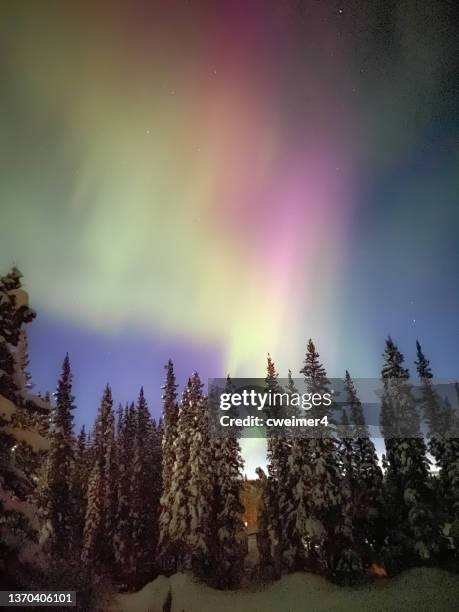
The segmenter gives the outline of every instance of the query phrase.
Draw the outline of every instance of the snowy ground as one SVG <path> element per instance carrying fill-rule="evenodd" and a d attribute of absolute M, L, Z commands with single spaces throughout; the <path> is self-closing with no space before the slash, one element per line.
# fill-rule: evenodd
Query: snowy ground
<path fill-rule="evenodd" d="M 333 611 L 366 612 L 447 612 L 459 609 L 459 576 L 438 569 L 426 568 L 415 568 L 394 579 L 375 582 L 372 586 L 358 589 L 340 588 L 315 575 L 298 573 L 287 576 L 260 591 L 249 590 L 222 592 L 197 583 L 189 575 L 177 574 L 170 578 L 160 577 L 137 593 L 118 596 L 116 610 L 124 612 L 161 612 L 170 587 L 172 594 L 172 612 L 328 612 Z"/>

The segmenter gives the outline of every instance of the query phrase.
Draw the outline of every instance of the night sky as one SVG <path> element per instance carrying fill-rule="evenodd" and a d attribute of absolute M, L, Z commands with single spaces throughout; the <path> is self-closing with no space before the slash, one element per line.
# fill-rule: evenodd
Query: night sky
<path fill-rule="evenodd" d="M 347 367 L 355 377 L 378 376 L 385 337 L 391 332 L 411 366 L 418 337 L 438 377 L 457 377 L 459 289 L 459 171 L 457 34 L 452 2 L 207 1 L 91 2 L 17 2 L 3 3 L 0 27 L 0 271 L 4 274 L 13 263 L 20 267 L 38 317 L 29 329 L 31 368 L 36 388 L 54 390 L 65 351 L 69 351 L 74 375 L 78 425 L 92 420 L 106 381 L 111 383 L 116 401 L 134 400 L 142 384 L 154 414 L 159 414 L 163 364 L 172 357 L 181 384 L 194 369 L 207 376 L 264 376 L 266 353 L 270 351 L 282 376 L 300 370 L 307 339 L 313 337 L 330 376 L 342 376 Z"/>

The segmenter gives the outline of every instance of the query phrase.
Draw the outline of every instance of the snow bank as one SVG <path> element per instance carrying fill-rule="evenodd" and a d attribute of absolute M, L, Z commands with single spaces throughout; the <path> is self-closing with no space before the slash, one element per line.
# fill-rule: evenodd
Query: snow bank
<path fill-rule="evenodd" d="M 338 587 L 315 575 L 303 573 L 298 573 L 286 576 L 262 590 L 218 591 L 197 582 L 189 575 L 177 574 L 169 578 L 161 576 L 137 593 L 118 596 L 113 611 L 132 612 L 161 612 L 170 587 L 172 594 L 172 612 L 317 612 L 371 610 L 375 612 L 411 612 L 445 612 L 456 610 L 459 594 L 459 576 L 435 568 L 415 568 L 392 580 L 379 581 L 370 586 L 355 589 Z"/>

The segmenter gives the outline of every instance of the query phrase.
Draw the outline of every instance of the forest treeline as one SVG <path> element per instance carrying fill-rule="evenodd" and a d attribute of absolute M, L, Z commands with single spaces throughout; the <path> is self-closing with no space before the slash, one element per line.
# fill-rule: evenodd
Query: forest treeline
<path fill-rule="evenodd" d="M 135 403 L 115 407 L 110 386 L 105 387 L 94 425 L 75 433 L 71 362 L 66 354 L 54 396 L 35 394 L 28 366 L 26 325 L 34 318 L 17 268 L 0 279 L 0 563 L 3 587 L 92 589 L 95 584 L 109 584 L 117 590 L 136 590 L 160 573 L 188 570 L 217 588 L 237 588 L 243 579 L 247 542 L 241 495 L 244 484 L 243 463 L 237 431 L 218 439 L 209 435 L 208 401 L 198 374 L 193 372 L 179 399 L 172 360 L 165 367 L 161 419 L 153 420 L 142 388 Z M 418 342 L 416 368 L 422 395 L 414 397 L 404 358 L 392 338 L 386 339 L 382 367 L 381 429 L 385 439 L 385 453 L 380 462 L 365 422 L 362 407 L 349 371 L 345 375 L 345 405 L 338 412 L 333 405 L 327 408 L 331 423 L 341 423 L 340 435 L 289 438 L 267 431 L 267 471 L 258 469 L 260 496 L 257 522 L 258 576 L 272 579 L 293 571 L 311 571 L 347 585 L 365 579 L 374 564 L 391 574 L 418 564 L 452 566 L 457 559 L 459 539 L 459 426 L 457 412 L 435 391 L 430 364 Z M 330 383 L 312 339 L 308 341 L 303 365 L 298 367 L 309 393 L 330 393 Z M 268 355 L 265 381 L 267 393 L 297 392 L 290 371 L 287 388 L 281 388 L 274 361 Z M 421 435 L 421 417 L 428 423 L 427 437 Z M 405 423 L 409 423 L 409 437 L 402 436 Z M 232 392 L 232 380 L 227 377 L 227 392 Z"/>

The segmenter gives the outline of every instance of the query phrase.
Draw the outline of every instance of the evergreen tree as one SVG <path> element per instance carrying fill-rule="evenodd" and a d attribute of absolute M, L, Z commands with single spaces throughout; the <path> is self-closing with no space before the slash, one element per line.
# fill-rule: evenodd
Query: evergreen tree
<path fill-rule="evenodd" d="M 27 294 L 21 288 L 21 274 L 15 267 L 10 273 L 0 279 L 0 583 L 3 588 L 27 588 L 30 584 L 31 569 L 28 562 L 22 558 L 21 553 L 27 547 L 30 552 L 37 540 L 37 525 L 33 518 L 37 483 L 39 479 L 39 465 L 41 454 L 47 449 L 47 443 L 35 426 L 36 418 L 45 411 L 45 404 L 39 397 L 30 395 L 29 389 L 17 386 L 20 376 L 15 355 L 23 326 L 35 318 L 35 313 L 29 308 Z M 16 420 L 17 414 L 26 410 L 33 416 L 26 424 L 20 419 Z"/>
<path fill-rule="evenodd" d="M 273 559 L 275 575 L 280 576 L 284 548 L 289 545 L 284 541 L 284 522 L 282 514 L 282 505 L 285 509 L 285 498 L 288 494 L 286 488 L 288 481 L 288 458 L 290 451 L 290 445 L 285 436 L 285 432 L 277 428 L 270 428 L 267 432 L 267 463 L 268 467 L 267 498 L 270 532 L 273 538 Z M 282 416 L 282 405 L 278 398 L 284 393 L 279 383 L 274 361 L 268 353 L 267 364 L 267 374 L 265 379 L 269 408 L 269 417 L 278 418 Z"/>
<path fill-rule="evenodd" d="M 113 570 L 115 557 L 114 552 L 114 537 L 116 525 L 118 483 L 118 466 L 117 449 L 115 433 L 115 420 L 111 390 L 107 384 L 106 395 L 106 404 L 107 418 L 104 437 L 105 455 L 105 459 L 101 462 L 102 476 L 104 487 L 104 507 L 103 516 L 104 520 L 103 527 L 105 536 L 107 539 L 104 554 L 104 558 L 106 566 L 112 573 Z M 96 450 L 97 448 L 97 437 L 96 435 Z"/>
<path fill-rule="evenodd" d="M 95 424 L 94 422 L 93 428 L 88 430 L 86 437 L 86 459 L 89 472 L 88 482 L 89 484 L 89 479 L 90 473 L 94 464 L 95 454 L 95 432 L 94 428 Z"/>
<path fill-rule="evenodd" d="M 167 508 L 169 515 L 167 523 L 167 533 L 162 532 L 162 547 L 174 560 L 174 565 L 177 570 L 190 565 L 190 552 L 187 537 L 189 533 L 191 518 L 189 512 L 190 450 L 189 446 L 195 419 L 194 406 L 202 397 L 201 384 L 196 375 L 189 379 L 183 394 L 178 413 L 175 439 L 173 444 L 174 462 L 170 482 L 168 497 L 163 506 Z"/>
<path fill-rule="evenodd" d="M 160 527 L 159 546 L 162 559 L 164 564 L 168 565 L 169 561 L 171 541 L 169 537 L 169 527 L 172 516 L 173 495 L 172 488 L 172 476 L 175 460 L 175 446 L 177 431 L 178 408 L 177 403 L 177 386 L 172 362 L 171 359 L 165 367 L 166 371 L 166 381 L 163 387 L 163 427 L 164 431 L 162 439 L 162 490 L 159 526 Z"/>
<path fill-rule="evenodd" d="M 91 468 L 88 461 L 87 442 L 85 428 L 83 425 L 77 439 L 75 454 L 75 460 L 72 472 L 71 487 L 71 494 L 73 505 L 73 549 L 79 558 L 82 551 L 84 527 L 87 505 L 87 494 L 88 484 Z"/>
<path fill-rule="evenodd" d="M 449 399 L 445 399 L 445 406 L 446 407 L 444 449 L 441 461 L 442 469 L 441 467 L 440 478 L 441 484 L 440 491 L 445 510 L 440 516 L 446 518 L 442 525 L 442 534 L 447 537 L 450 546 L 456 558 L 459 553 L 459 414 L 457 404 L 454 410 L 450 407 Z M 459 389 L 456 382 L 456 391 L 458 391 L 458 405 L 459 403 Z"/>
<path fill-rule="evenodd" d="M 132 477 L 134 470 L 134 452 L 136 432 L 136 413 L 134 403 L 118 413 L 118 434 L 117 438 L 118 458 L 118 468 L 119 472 L 116 521 L 114 537 L 114 548 L 117 574 L 120 581 L 126 581 L 130 580 L 134 572 L 133 537 L 132 494 L 133 490 Z"/>
<path fill-rule="evenodd" d="M 310 450 L 310 440 L 302 435 L 301 431 L 294 427 L 287 431 L 284 441 L 286 458 L 285 473 L 280 480 L 284 483 L 280 490 L 279 502 L 282 530 L 282 566 L 287 571 L 296 571 L 304 569 L 306 564 L 304 540 L 305 532 L 305 526 L 308 520 L 308 513 L 307 506 L 309 491 L 309 484 L 306 466 Z M 291 369 L 288 374 L 286 391 L 290 397 L 298 395 L 298 390 L 293 379 Z M 295 416 L 302 416 L 290 401 L 290 415 Z"/>
<path fill-rule="evenodd" d="M 28 294 L 22 289 L 21 282 L 22 275 L 17 268 L 13 268 L 10 273 L 0 279 L 0 321 L 3 333 L 2 340 L 0 344 L 0 387 L 4 396 L 15 403 L 16 409 L 11 416 L 11 422 L 16 428 L 36 430 L 41 418 L 48 412 L 46 404 L 39 397 L 31 394 L 32 385 L 30 375 L 26 372 L 28 364 L 25 324 L 31 322 L 36 316 L 34 311 L 28 307 Z M 41 457 L 37 457 L 32 453 L 28 456 L 32 463 L 36 459 L 35 465 L 30 464 L 30 469 L 36 469 Z"/>
<path fill-rule="evenodd" d="M 21 303 L 23 299 L 17 300 L 22 296 L 17 292 L 21 291 L 21 273 L 14 267 L 6 276 L 0 278 L 0 322 L 1 328 L 0 357 L 0 388 L 2 396 L 14 402 L 18 399 L 20 388 L 17 383 L 19 377 L 17 363 L 15 356 L 20 337 L 23 324 L 32 321 L 36 314 L 27 306 Z"/>
<path fill-rule="evenodd" d="M 356 537 L 357 528 L 356 523 L 358 511 L 362 503 L 359 497 L 359 487 L 357 473 L 356 459 L 354 449 L 353 429 L 350 425 L 346 410 L 342 409 L 339 444 L 339 451 L 341 463 L 342 477 L 341 525 L 337 531 L 336 545 L 338 552 L 333 573 L 334 578 L 344 584 L 351 584 L 361 576 L 363 569 L 363 561 L 362 557 L 368 546 L 365 538 L 360 542 Z"/>
<path fill-rule="evenodd" d="M 381 548 L 385 534 L 384 525 L 382 490 L 383 482 L 383 477 L 374 444 L 370 437 L 363 413 L 362 407 L 350 374 L 346 371 L 345 380 L 346 402 L 351 418 L 352 426 L 348 426 L 350 436 L 344 440 L 345 452 L 345 474 L 347 478 L 353 507 L 353 531 L 355 544 L 364 562 L 367 566 L 376 560 L 378 552 Z"/>
<path fill-rule="evenodd" d="M 405 359 L 389 336 L 386 344 L 382 374 L 384 388 L 381 409 L 381 426 L 385 441 L 387 470 L 385 476 L 386 488 L 385 495 L 389 524 L 387 544 L 385 551 L 386 563 L 394 569 L 404 565 L 430 559 L 438 547 L 438 531 L 432 511 L 432 490 L 425 444 L 420 431 L 420 421 L 415 402 L 409 382 L 409 373 L 403 364 Z"/>
<path fill-rule="evenodd" d="M 85 521 L 83 549 L 83 560 L 89 564 L 89 569 L 97 573 L 101 571 L 111 571 L 114 565 L 114 547 L 115 521 L 117 505 L 117 473 L 114 418 L 112 394 L 108 384 L 104 392 L 96 420 L 95 435 L 92 452 L 93 456 L 93 464 L 90 483 L 92 481 L 94 493 L 98 495 L 98 500 L 90 508 L 90 496 L 88 490 L 88 508 Z M 96 510 L 100 512 L 100 517 L 95 517 Z"/>
<path fill-rule="evenodd" d="M 211 537 L 212 524 L 211 519 L 214 485 L 212 477 L 211 449 L 208 430 L 207 405 L 202 393 L 202 384 L 197 373 L 194 373 L 188 383 L 183 394 L 178 416 L 176 439 L 174 445 L 175 458 L 171 481 L 171 497 L 172 501 L 168 537 L 170 544 L 170 551 L 174 554 L 177 567 L 193 567 L 195 571 L 201 575 L 209 575 L 209 560 L 212 556 L 211 550 L 212 546 Z"/>
<path fill-rule="evenodd" d="M 238 586 L 242 577 L 245 552 L 244 526 L 242 519 L 243 507 L 241 499 L 243 481 L 241 472 L 243 465 L 237 431 L 232 430 L 221 438 L 214 441 L 213 467 L 215 478 L 215 487 L 214 491 L 215 501 L 216 538 L 214 566 L 216 575 L 216 584 L 221 588 L 234 588 Z M 231 392 L 232 386 L 231 380 L 228 375 L 225 392 Z"/>
<path fill-rule="evenodd" d="M 52 422 L 45 488 L 43 494 L 45 521 L 45 532 L 46 548 L 53 560 L 67 558 L 71 552 L 75 528 L 74 519 L 74 501 L 72 497 L 72 485 L 71 480 L 74 463 L 73 413 L 74 407 L 74 398 L 72 394 L 72 377 L 69 357 L 67 353 L 63 362 L 62 371 L 55 396 L 56 403 L 52 416 Z"/>
<path fill-rule="evenodd" d="M 428 447 L 440 471 L 439 475 L 438 502 L 436 512 L 443 536 L 447 537 L 444 545 L 456 548 L 459 540 L 459 434 L 455 429 L 455 415 L 447 398 L 442 402 L 433 384 L 433 375 L 429 362 L 423 353 L 420 343 L 416 341 L 417 355 L 416 367 L 421 383 L 421 409 L 428 427 L 429 443 Z"/>
<path fill-rule="evenodd" d="M 446 540 L 447 547 L 457 556 L 459 549 L 459 417 L 458 408 L 453 409 L 447 396 L 443 402 L 443 424 L 442 451 L 441 455 L 438 494 L 438 503 L 437 515 L 440 523 L 442 535 Z"/>
<path fill-rule="evenodd" d="M 189 403 L 188 410 L 194 415 L 191 425 L 189 445 L 188 515 L 190 519 L 187 541 L 191 555 L 192 567 L 197 574 L 208 578 L 212 572 L 211 562 L 214 557 L 215 535 L 215 525 L 212 520 L 214 508 L 214 467 L 212 461 L 212 447 L 210 442 L 208 408 L 207 399 L 202 396 L 202 384 L 197 373 L 192 378 L 192 396 Z"/>
<path fill-rule="evenodd" d="M 15 358 L 16 356 L 17 369 L 19 380 L 19 386 L 31 390 L 33 386 L 31 375 L 28 369 L 29 365 L 28 342 L 27 333 L 24 327 L 20 333 Z"/>
<path fill-rule="evenodd" d="M 305 566 L 304 532 L 307 519 L 307 499 L 309 487 L 305 466 L 310 446 L 309 440 L 297 435 L 296 431 L 292 429 L 286 442 L 289 446 L 285 477 L 285 483 L 281 490 L 279 504 L 282 521 L 282 540 L 283 544 L 282 555 L 282 566 L 287 571 L 303 570 Z M 291 396 L 298 394 L 292 375 L 291 370 L 288 371 L 287 393 Z M 291 407 L 291 413 L 295 413 Z"/>
<path fill-rule="evenodd" d="M 161 500 L 163 488 L 162 479 L 162 445 L 164 433 L 164 425 L 163 420 L 161 417 L 158 422 L 153 419 L 152 424 L 150 438 L 150 447 L 151 451 L 149 456 L 150 460 L 150 465 L 149 470 L 151 474 L 150 485 L 151 489 L 152 509 L 153 522 L 152 529 L 152 541 L 153 539 L 152 549 L 155 556 L 155 566 L 158 566 L 158 558 L 160 531 L 160 524 Z"/>
<path fill-rule="evenodd" d="M 417 357 L 416 366 L 418 375 L 421 382 L 421 392 L 420 407 L 421 413 L 428 427 L 429 443 L 429 450 L 436 462 L 440 465 L 443 452 L 444 423 L 444 410 L 442 410 L 441 401 L 432 383 L 433 374 L 429 362 L 423 353 L 419 341 L 416 341 Z"/>
<path fill-rule="evenodd" d="M 331 574 L 335 572 L 338 565 L 340 573 L 344 573 L 341 544 L 342 540 L 350 537 L 349 527 L 344 520 L 348 495 L 340 473 L 340 463 L 335 430 L 332 424 L 331 411 L 323 405 L 320 409 L 315 408 L 314 417 L 322 419 L 327 418 L 329 426 L 322 424 L 314 429 L 314 436 L 307 440 L 307 461 L 304 468 L 309 486 L 307 498 L 307 517 L 304 527 L 308 568 L 315 571 Z M 304 365 L 300 373 L 304 374 L 306 387 L 309 393 L 330 393 L 330 385 L 324 368 L 320 362 L 313 342 L 309 339 Z"/>
<path fill-rule="evenodd" d="M 146 400 L 144 396 L 143 388 L 141 388 L 136 408 L 136 415 L 134 445 L 134 452 L 132 492 L 132 552 L 134 560 L 134 572 L 137 579 L 150 575 L 154 560 L 154 553 L 157 542 L 157 508 L 159 493 L 157 484 L 160 465 L 153 465 L 153 458 L 154 430 Z"/>
<path fill-rule="evenodd" d="M 101 552 L 99 548 L 102 535 L 103 535 L 103 500 L 104 490 L 101 471 L 99 463 L 95 462 L 92 469 L 88 485 L 88 496 L 83 538 L 83 544 L 81 557 L 84 567 L 92 573 L 98 575 L 104 572 L 104 567 Z"/>
<path fill-rule="evenodd" d="M 50 393 L 46 391 L 44 397 L 38 396 L 40 399 L 43 406 L 43 410 L 38 414 L 35 420 L 35 423 L 41 435 L 45 437 L 49 437 L 51 423 L 51 419 L 53 408 Z"/>
<path fill-rule="evenodd" d="M 273 564 L 272 553 L 272 543 L 270 531 L 270 521 L 268 505 L 269 504 L 268 483 L 268 479 L 263 469 L 259 467 L 256 470 L 259 481 L 260 492 L 257 510 L 257 544 L 259 559 L 259 564 L 262 576 L 271 577 L 271 569 Z"/>

